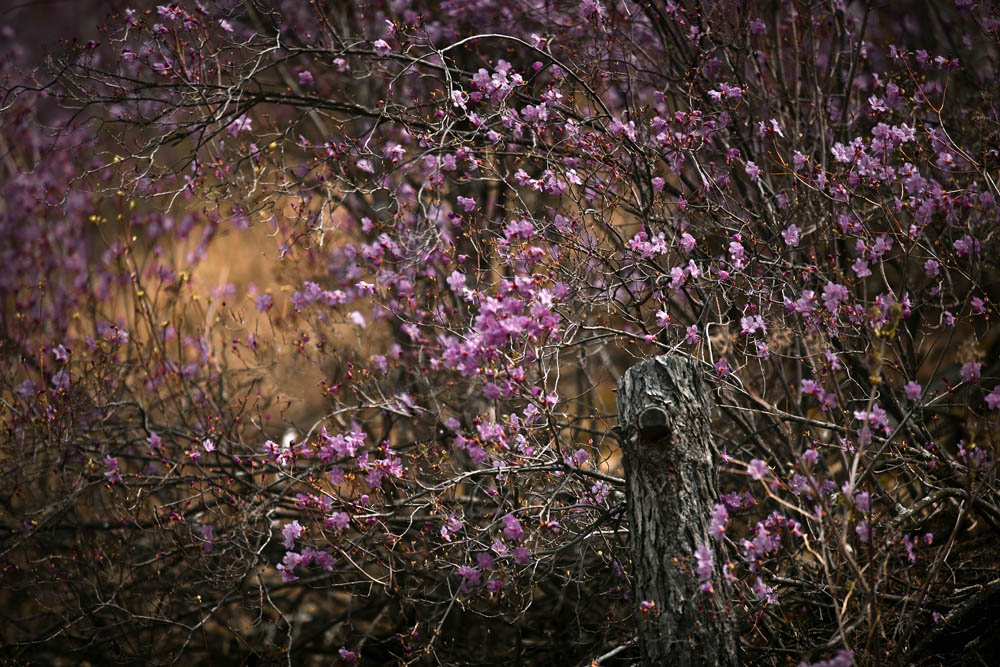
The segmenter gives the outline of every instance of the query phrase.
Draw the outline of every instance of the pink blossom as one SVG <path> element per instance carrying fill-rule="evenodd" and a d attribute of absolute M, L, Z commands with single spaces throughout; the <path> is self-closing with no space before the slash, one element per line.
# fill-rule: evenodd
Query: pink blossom
<path fill-rule="evenodd" d="M 504 536 L 513 540 L 521 540 L 524 536 L 524 532 L 518 519 L 513 515 L 508 512 L 501 520 L 504 526 L 503 531 Z"/>
<path fill-rule="evenodd" d="M 104 475 L 108 482 L 112 484 L 121 484 L 123 481 L 120 471 L 117 457 L 105 456 L 104 461 L 106 469 Z"/>
<path fill-rule="evenodd" d="M 797 225 L 793 224 L 781 232 L 781 234 L 783 239 L 786 244 L 791 247 L 798 247 L 800 240 L 800 234 L 801 230 Z"/>
<path fill-rule="evenodd" d="M 762 459 L 752 459 L 747 467 L 747 471 L 751 478 L 758 481 L 764 478 L 768 472 L 768 466 Z"/>
<path fill-rule="evenodd" d="M 993 389 L 992 392 L 985 397 L 985 400 L 990 410 L 997 410 L 1000 405 L 1000 385 L 996 385 Z"/>
<path fill-rule="evenodd" d="M 968 362 L 962 366 L 960 374 L 963 382 L 970 383 L 977 383 L 981 376 L 982 363 L 974 362 Z"/>
<path fill-rule="evenodd" d="M 304 529 L 296 519 L 290 523 L 286 524 L 282 529 L 282 534 L 284 538 L 283 544 L 286 549 L 290 549 L 294 547 L 294 542 L 301 537 L 304 532 Z"/>

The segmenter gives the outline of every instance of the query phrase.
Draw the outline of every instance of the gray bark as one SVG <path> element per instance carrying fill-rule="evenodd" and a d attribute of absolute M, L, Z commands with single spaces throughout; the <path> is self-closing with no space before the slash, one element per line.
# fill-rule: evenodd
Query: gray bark
<path fill-rule="evenodd" d="M 642 656 L 644 665 L 739 665 L 738 636 L 729 606 L 728 588 L 721 576 L 721 553 L 708 531 L 713 506 L 718 500 L 715 448 L 710 429 L 709 391 L 696 359 L 677 355 L 665 355 L 631 367 L 619 383 L 617 402 L 630 524 L 630 544 Z M 715 551 L 714 594 L 700 591 L 693 553 L 703 543 Z M 651 601 L 656 605 L 646 614 L 638 611 L 640 601 Z"/>

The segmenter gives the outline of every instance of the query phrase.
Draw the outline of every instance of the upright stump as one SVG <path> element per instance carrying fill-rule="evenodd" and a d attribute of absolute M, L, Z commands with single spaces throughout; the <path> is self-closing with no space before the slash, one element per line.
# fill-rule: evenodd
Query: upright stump
<path fill-rule="evenodd" d="M 636 604 L 652 601 L 653 607 L 639 611 L 639 638 L 644 665 L 738 665 L 738 638 L 721 574 L 720 555 L 716 553 L 713 577 L 714 594 L 701 591 L 693 555 L 698 546 L 718 547 L 709 534 L 710 515 L 718 496 L 707 387 L 696 359 L 688 356 L 664 355 L 632 366 L 619 383 L 617 400 L 630 526 L 630 544 Z"/>

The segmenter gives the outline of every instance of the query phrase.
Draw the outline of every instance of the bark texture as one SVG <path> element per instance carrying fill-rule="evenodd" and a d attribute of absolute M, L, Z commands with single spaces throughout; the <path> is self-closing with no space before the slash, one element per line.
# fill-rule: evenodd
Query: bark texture
<path fill-rule="evenodd" d="M 718 498 L 713 439 L 710 430 L 709 392 L 696 359 L 678 355 L 666 355 L 632 366 L 619 383 L 618 414 L 623 453 L 630 524 L 630 544 L 636 602 L 649 601 L 656 603 L 650 612 L 640 612 L 639 637 L 644 665 L 739 665 L 737 630 L 727 606 L 729 598 L 721 574 L 721 554 L 715 553 L 714 594 L 700 591 L 693 553 L 703 543 L 717 552 L 717 544 L 709 535 L 711 511 Z"/>

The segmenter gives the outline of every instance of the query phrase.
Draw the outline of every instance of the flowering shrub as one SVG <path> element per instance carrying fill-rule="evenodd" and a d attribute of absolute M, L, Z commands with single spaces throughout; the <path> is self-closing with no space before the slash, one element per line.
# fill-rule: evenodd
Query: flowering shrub
<path fill-rule="evenodd" d="M 112 12 L 97 41 L 67 45 L 50 84 L 25 73 L 4 83 L 2 187 L 3 413 L 1 599 L 10 619 L 3 642 L 16 657 L 168 662 L 187 655 L 354 663 L 624 661 L 635 658 L 635 615 L 664 613 L 650 600 L 633 600 L 620 453 L 614 434 L 614 382 L 635 361 L 666 352 L 697 357 L 712 384 L 722 495 L 711 517 L 711 541 L 674 556 L 711 597 L 730 589 L 747 662 L 846 665 L 945 661 L 951 649 L 988 653 L 996 640 L 963 635 L 996 600 L 997 438 L 1000 421 L 1000 339 L 993 324 L 998 252 L 997 6 L 942 2 L 898 20 L 890 7 L 859 4 L 556 2 L 377 2 L 334 9 L 288 0 L 279 3 L 179 2 Z M 237 246 L 267 258 L 271 287 L 236 255 Z M 67 111 L 54 130 L 40 121 L 57 106 Z"/>

